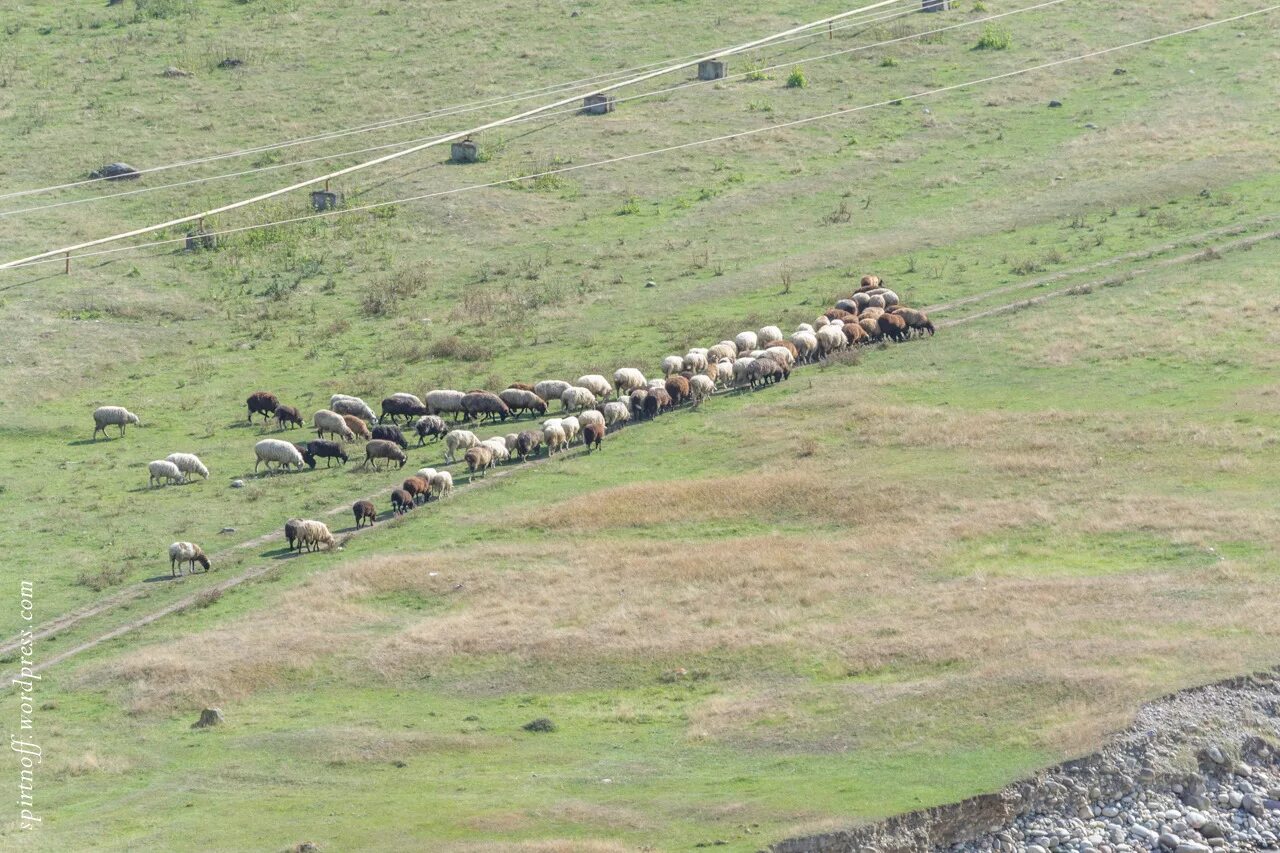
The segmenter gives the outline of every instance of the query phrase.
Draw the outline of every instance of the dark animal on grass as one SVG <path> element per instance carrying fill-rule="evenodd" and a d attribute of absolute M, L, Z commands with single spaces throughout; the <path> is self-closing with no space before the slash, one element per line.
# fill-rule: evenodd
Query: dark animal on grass
<path fill-rule="evenodd" d="M 394 422 L 401 417 L 412 418 L 431 414 L 426 405 L 416 398 L 411 399 L 407 396 L 394 395 L 382 400 L 379 421 L 388 419 Z"/>
<path fill-rule="evenodd" d="M 667 379 L 664 385 L 666 392 L 670 397 L 673 405 L 677 405 L 688 399 L 690 394 L 690 388 L 688 379 L 681 375 L 673 375 Z"/>
<path fill-rule="evenodd" d="M 298 427 L 303 427 L 305 424 L 300 412 L 296 407 L 285 405 L 278 405 L 274 413 L 278 429 Z"/>
<path fill-rule="evenodd" d="M 652 419 L 662 412 L 668 410 L 673 404 L 671 395 L 663 388 L 652 388 L 644 400 L 642 413 L 645 418 Z"/>
<path fill-rule="evenodd" d="M 605 432 L 605 427 L 599 424 L 589 423 L 583 427 L 582 437 L 584 445 L 589 453 L 600 448 Z"/>
<path fill-rule="evenodd" d="M 293 447 L 297 449 L 305 464 L 313 471 L 316 466 L 316 457 L 311 451 L 309 446 L 310 442 L 306 443 L 293 443 Z"/>
<path fill-rule="evenodd" d="M 346 464 L 350 458 L 340 442 L 329 440 L 314 440 L 308 442 L 303 446 L 306 452 L 312 457 L 313 461 L 320 458 L 326 458 L 326 468 L 331 467 L 332 459 L 339 459 L 341 464 Z"/>
<path fill-rule="evenodd" d="M 367 440 L 372 437 L 369 427 L 364 420 L 356 416 L 344 413 L 341 417 L 348 427 L 356 437 Z"/>
<path fill-rule="evenodd" d="M 248 419 L 251 424 L 254 414 L 264 414 L 264 421 L 274 415 L 280 404 L 277 396 L 273 393 L 265 391 L 256 391 L 247 398 Z"/>
<path fill-rule="evenodd" d="M 366 445 L 366 458 L 361 467 L 371 465 L 378 471 L 377 460 L 386 460 L 397 463 L 397 467 L 403 468 L 408 459 L 405 452 L 395 444 L 389 441 L 376 439 L 369 441 Z"/>
<path fill-rule="evenodd" d="M 402 489 L 394 489 L 391 494 L 391 506 L 394 514 L 401 515 L 410 510 L 414 507 L 414 500 L 412 495 Z"/>
<path fill-rule="evenodd" d="M 371 433 L 371 438 L 390 441 L 396 444 L 403 449 L 408 449 L 408 443 L 403 435 L 399 426 L 391 424 L 381 424 L 373 427 Z"/>
<path fill-rule="evenodd" d="M 413 426 L 419 438 L 418 446 L 422 446 L 428 437 L 438 440 L 444 437 L 449 430 L 444 420 L 436 415 L 428 415 L 418 419 Z"/>
<path fill-rule="evenodd" d="M 428 480 L 424 478 L 416 476 L 412 476 L 404 480 L 401 486 L 402 490 L 409 493 L 412 497 L 415 504 L 419 503 L 419 497 L 424 502 L 430 498 L 431 492 L 431 486 Z"/>
<path fill-rule="evenodd" d="M 547 410 L 546 401 L 530 390 L 511 388 L 502 390 L 498 395 L 502 402 L 506 404 L 512 413 L 531 413 L 539 415 L 545 414 Z"/>
<path fill-rule="evenodd" d="M 922 336 L 926 333 L 932 336 L 935 332 L 935 327 L 924 312 L 914 309 L 900 306 L 895 309 L 894 313 L 903 318 L 911 330 Z"/>
<path fill-rule="evenodd" d="M 516 454 L 523 460 L 531 456 L 536 456 L 543 442 L 543 433 L 539 430 L 525 430 L 518 434 L 515 449 Z"/>
<path fill-rule="evenodd" d="M 470 419 L 488 419 L 499 418 L 504 421 L 510 414 L 510 407 L 497 395 L 487 391 L 471 391 L 463 396 L 461 404 L 463 413 Z"/>
<path fill-rule="evenodd" d="M 906 340 L 908 336 L 908 328 L 906 320 L 897 314 L 883 314 L 877 319 L 882 335 L 896 341 Z"/>
<path fill-rule="evenodd" d="M 301 550 L 301 543 L 299 533 L 299 529 L 302 519 L 298 518 L 292 518 L 287 520 L 284 527 L 284 531 L 290 552 L 295 551 L 295 542 L 299 551 Z"/>
<path fill-rule="evenodd" d="M 352 506 L 352 510 L 355 521 L 356 528 L 360 529 L 366 520 L 371 525 L 375 524 L 377 512 L 375 505 L 371 502 L 367 500 L 358 500 Z"/>
<path fill-rule="evenodd" d="M 629 395 L 631 410 L 635 417 L 639 418 L 643 415 L 645 401 L 649 395 L 649 391 L 647 388 L 633 389 Z"/>

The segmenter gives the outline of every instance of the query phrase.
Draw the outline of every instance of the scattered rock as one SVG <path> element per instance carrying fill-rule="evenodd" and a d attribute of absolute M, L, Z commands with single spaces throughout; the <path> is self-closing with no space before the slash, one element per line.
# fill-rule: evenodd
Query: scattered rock
<path fill-rule="evenodd" d="M 1063 106 L 1062 102 L 1057 100 L 1050 100 L 1048 104 L 1049 108 L 1058 108 Z"/>
<path fill-rule="evenodd" d="M 1175 853 L 1211 853 L 1211 848 L 1207 845 L 1192 841 L 1184 840 L 1179 843 L 1175 849 Z"/>
<path fill-rule="evenodd" d="M 651 279 L 646 281 L 645 288 L 647 289 L 656 287 L 656 281 Z"/>
<path fill-rule="evenodd" d="M 220 725 L 224 722 L 224 718 L 220 709 L 216 708 L 207 708 L 202 711 L 198 720 L 190 726 L 194 729 L 205 728 Z"/>
<path fill-rule="evenodd" d="M 1085 129 L 1098 129 L 1098 125 L 1091 122 L 1084 125 Z"/>
<path fill-rule="evenodd" d="M 523 725 L 522 729 L 526 731 L 542 733 L 556 731 L 557 727 L 549 718 L 537 718 Z"/>
<path fill-rule="evenodd" d="M 245 481 L 241 479 L 236 479 L 231 482 L 230 486 L 237 489 L 245 487 Z"/>
<path fill-rule="evenodd" d="M 223 527 L 219 532 L 222 534 L 229 534 L 237 532 L 235 527 Z"/>
<path fill-rule="evenodd" d="M 1181 842 L 1180 838 L 1172 833 L 1168 832 L 1162 832 L 1158 837 L 1158 843 L 1160 847 L 1171 850 L 1175 850 Z"/>
<path fill-rule="evenodd" d="M 1122 67 L 1118 67 L 1113 71 L 1113 75 L 1120 76 L 1124 75 L 1128 73 L 1127 69 Z"/>
<path fill-rule="evenodd" d="M 1221 748 L 1216 744 L 1210 744 L 1205 750 L 1205 755 L 1213 762 L 1220 765 L 1225 764 L 1227 759 Z"/>
<path fill-rule="evenodd" d="M 232 57 L 227 57 L 218 63 L 217 67 L 221 69 L 231 69 L 243 66 L 244 65 L 244 61 L 238 58 Z"/>
<path fill-rule="evenodd" d="M 305 841 L 300 843 L 293 848 L 293 853 L 320 853 L 320 848 L 315 844 L 309 841 Z"/>
<path fill-rule="evenodd" d="M 130 165 L 122 162 L 114 162 L 106 165 L 96 171 L 91 172 L 88 176 L 92 179 L 123 180 L 132 180 L 140 177 L 139 171 Z"/>
<path fill-rule="evenodd" d="M 183 78 L 193 76 L 191 72 L 183 70 L 175 66 L 169 66 L 162 72 L 161 76 L 172 79 L 175 78 Z"/>

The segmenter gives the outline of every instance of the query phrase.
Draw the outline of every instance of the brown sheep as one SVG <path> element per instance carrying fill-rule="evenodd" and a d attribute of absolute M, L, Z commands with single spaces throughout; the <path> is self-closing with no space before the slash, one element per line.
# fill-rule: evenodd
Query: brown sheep
<path fill-rule="evenodd" d="M 391 505 L 394 514 L 401 515 L 413 508 L 414 504 L 413 496 L 401 489 L 395 489 L 391 494 Z"/>
<path fill-rule="evenodd" d="M 487 469 L 494 466 L 494 454 L 491 448 L 481 445 L 468 449 L 464 457 L 468 468 L 469 476 L 467 480 L 471 481 L 474 477 L 477 470 L 481 471 L 481 477 L 485 476 Z"/>
<path fill-rule="evenodd" d="M 470 391 L 462 397 L 461 405 L 466 417 L 470 419 L 491 419 L 497 417 L 504 421 L 510 414 L 510 410 L 506 403 L 497 395 L 487 391 Z"/>
<path fill-rule="evenodd" d="M 377 471 L 377 460 L 382 459 L 398 462 L 398 468 L 403 468 L 407 461 L 406 453 L 392 442 L 383 440 L 371 440 L 366 445 L 366 458 L 360 467 L 365 467 L 371 463 Z"/>
<path fill-rule="evenodd" d="M 847 319 L 856 318 L 856 314 L 846 310 L 838 308 L 832 308 L 825 312 L 823 316 L 827 317 L 828 320 L 837 321 L 842 321 Z"/>
<path fill-rule="evenodd" d="M 652 388 L 644 399 L 642 412 L 644 417 L 651 419 L 658 414 L 671 408 L 674 404 L 671 395 L 663 388 Z"/>
<path fill-rule="evenodd" d="M 925 313 L 917 310 L 900 306 L 894 313 L 903 318 L 906 322 L 910 330 L 914 331 L 923 336 L 926 332 L 930 335 L 934 334 L 935 330 L 934 326 Z"/>
<path fill-rule="evenodd" d="M 414 476 L 405 479 L 402 484 L 401 489 L 411 495 L 415 504 L 419 503 L 419 497 L 423 498 L 424 502 L 430 498 L 431 490 L 430 484 L 425 478 Z"/>
<path fill-rule="evenodd" d="M 869 341 L 877 341 L 881 339 L 882 333 L 877 320 L 868 318 L 859 320 L 859 324 L 866 333 Z"/>
<path fill-rule="evenodd" d="M 358 500 L 352 505 L 352 509 L 357 529 L 361 528 L 366 520 L 372 525 L 375 523 L 377 513 L 375 505 L 371 502 L 366 500 Z"/>
<path fill-rule="evenodd" d="M 906 320 L 900 316 L 895 314 L 884 314 L 878 318 L 877 322 L 883 335 L 897 341 L 902 341 L 906 339 L 908 335 L 908 328 Z"/>
<path fill-rule="evenodd" d="M 304 423 L 303 419 L 299 411 L 296 407 L 284 405 L 278 405 L 274 413 L 278 429 L 291 428 L 294 426 L 303 427 Z"/>
<path fill-rule="evenodd" d="M 868 335 L 865 329 L 856 321 L 845 322 L 843 327 L 843 331 L 849 344 L 854 345 L 867 342 Z"/>
<path fill-rule="evenodd" d="M 878 275 L 870 274 L 862 276 L 860 283 L 862 289 L 872 289 L 880 287 L 883 285 L 883 280 Z"/>
<path fill-rule="evenodd" d="M 353 415 L 342 415 L 343 420 L 355 436 L 362 439 L 367 440 L 372 437 L 368 425 L 360 418 Z"/>
<path fill-rule="evenodd" d="M 785 340 L 772 341 L 769 347 L 780 347 L 787 350 L 791 355 L 793 360 L 798 359 L 799 355 L 796 346 L 789 340 Z"/>
<path fill-rule="evenodd" d="M 594 449 L 599 449 L 605 434 L 605 427 L 594 423 L 588 423 L 583 428 L 582 435 L 584 444 L 589 454 Z"/>
<path fill-rule="evenodd" d="M 869 306 L 859 314 L 858 319 L 869 319 L 874 320 L 886 312 L 883 307 Z"/>
<path fill-rule="evenodd" d="M 667 393 L 670 397 L 671 402 L 667 407 L 677 405 L 688 399 L 690 394 L 690 388 L 688 379 L 681 375 L 673 375 L 667 379 L 664 386 Z"/>
<path fill-rule="evenodd" d="M 301 551 L 302 544 L 299 533 L 299 525 L 302 519 L 294 518 L 286 520 L 284 531 L 290 552 L 295 551 L 295 542 L 299 551 Z"/>
<path fill-rule="evenodd" d="M 248 419 L 251 424 L 253 414 L 263 414 L 265 420 L 274 415 L 279 405 L 279 401 L 276 395 L 270 392 L 262 391 L 256 391 L 247 398 Z"/>
<path fill-rule="evenodd" d="M 507 388 L 512 389 L 523 390 L 531 392 L 535 392 L 534 386 L 526 383 L 513 382 Z"/>

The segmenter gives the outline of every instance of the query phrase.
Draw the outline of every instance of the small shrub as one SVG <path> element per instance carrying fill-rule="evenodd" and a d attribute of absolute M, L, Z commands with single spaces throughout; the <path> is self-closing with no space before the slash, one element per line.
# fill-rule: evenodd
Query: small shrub
<path fill-rule="evenodd" d="M 446 358 L 469 362 L 475 362 L 487 360 L 491 355 L 490 351 L 478 344 L 467 342 L 456 336 L 450 335 L 432 342 L 428 352 L 433 358 Z"/>
<path fill-rule="evenodd" d="M 622 206 L 616 212 L 617 215 L 621 216 L 638 214 L 640 212 L 639 201 L 635 196 L 628 196 L 624 201 Z"/>
<path fill-rule="evenodd" d="M 375 280 L 364 293 L 361 300 L 362 311 L 369 316 L 387 316 L 393 314 L 405 300 L 417 293 L 426 283 L 426 275 L 422 270 L 415 268 L 403 268 L 390 275 Z"/>
<path fill-rule="evenodd" d="M 891 56 L 886 56 L 880 61 L 879 65 L 882 67 L 896 67 L 899 63 L 897 59 Z"/>
<path fill-rule="evenodd" d="M 526 731 L 538 733 L 547 733 L 556 731 L 557 727 L 549 718 L 538 718 L 523 725 L 522 729 Z"/>
<path fill-rule="evenodd" d="M 96 592 L 100 592 L 110 587 L 121 584 L 124 580 L 126 571 L 123 567 L 117 568 L 105 567 L 94 573 L 82 572 L 76 577 L 76 585 L 84 586 Z"/>
<path fill-rule="evenodd" d="M 1008 30 L 1000 26 L 988 25 L 984 29 L 974 49 L 979 50 L 1007 50 L 1011 45 L 1011 35 Z"/>
<path fill-rule="evenodd" d="M 222 596 L 222 588 L 212 588 L 199 593 L 193 605 L 198 609 L 206 608 L 216 603 Z"/>
<path fill-rule="evenodd" d="M 972 12 L 979 13 L 987 11 L 987 7 L 983 0 L 976 0 L 972 7 Z"/>
<path fill-rule="evenodd" d="M 761 100 L 749 101 L 747 107 L 747 111 L 754 112 L 771 113 L 773 109 L 772 105 L 766 101 Z"/>
<path fill-rule="evenodd" d="M 802 67 L 796 66 L 790 73 L 786 81 L 786 88 L 806 88 L 808 81 Z"/>
<path fill-rule="evenodd" d="M 771 76 L 767 74 L 759 64 L 753 63 L 744 76 L 746 81 L 756 82 L 771 79 Z"/>

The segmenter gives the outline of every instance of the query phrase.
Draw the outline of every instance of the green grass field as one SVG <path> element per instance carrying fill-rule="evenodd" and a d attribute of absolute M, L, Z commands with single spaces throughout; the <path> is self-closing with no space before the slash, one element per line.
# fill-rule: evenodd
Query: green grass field
<path fill-rule="evenodd" d="M 37 622 L 101 607 L 35 645 L 43 662 L 199 592 L 194 605 L 79 652 L 44 672 L 34 726 L 45 755 L 35 789 L 47 849 L 285 849 L 306 839 L 326 850 L 684 850 L 702 844 L 752 852 L 782 838 L 963 798 L 1094 746 L 1149 696 L 1275 662 L 1278 526 L 1274 514 L 1280 328 L 1274 120 L 1277 17 L 1269 14 L 1086 62 L 740 140 L 225 239 L 216 251 L 147 250 L 0 273 L 0 320 L 8 332 L 0 388 L 0 547 L 11 572 L 0 632 L 18 634 L 18 580 L 34 582 Z M 131 0 L 113 7 L 28 2 L 0 36 L 0 193 L 75 180 L 113 159 L 145 167 L 494 96 L 735 43 L 844 8 L 795 3 L 745 11 L 692 2 L 460 5 Z M 338 390 L 376 400 L 396 390 L 489 387 L 638 366 L 772 322 L 789 331 L 850 291 L 873 271 L 942 326 L 936 336 L 797 371 L 782 387 L 724 397 L 609 436 L 601 453 L 536 463 L 350 540 L 341 551 L 281 560 L 282 543 L 256 541 L 292 516 L 318 517 L 375 493 L 381 510 L 400 475 L 337 469 L 253 478 L 253 444 L 272 429 L 244 423 L 244 397 L 264 387 L 309 415 Z M 1081 0 L 1007 17 L 1008 49 L 975 51 L 984 23 L 820 61 L 813 57 L 1020 8 L 1003 0 L 891 21 L 732 60 L 730 71 L 802 59 L 807 86 L 787 89 L 788 68 L 625 103 L 609 116 L 568 116 L 483 135 L 486 162 L 449 166 L 440 148 L 341 181 L 348 204 L 364 204 L 504 179 L 877 102 L 1221 19 L 1257 7 L 1223 0 L 1127 9 Z M 521 108 L 512 106 L 149 176 L 112 192 L 326 154 L 320 164 L 0 218 L 3 260 L 226 202 L 359 159 L 337 153 L 457 129 Z M 145 463 L 179 449 L 198 453 L 213 472 L 208 482 L 148 491 Z M 215 555 L 218 572 L 169 581 L 166 546 L 193 540 Z M 93 407 L 123 403 L 143 418 L 123 439 L 89 441 Z M 219 229 L 306 213 L 303 193 L 210 223 Z M 0 200 L 0 211 L 106 193 L 95 187 Z M 412 450 L 406 472 L 441 461 L 435 445 Z M 223 709 L 224 727 L 189 729 L 205 706 Z M 219 594 L 211 586 L 245 571 L 255 578 Z M 24 843 L 7 813 L 0 847 Z M 16 695 L 0 716 L 16 728 Z M 521 729 L 546 716 L 555 732 Z"/>

